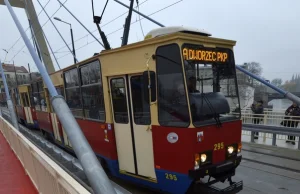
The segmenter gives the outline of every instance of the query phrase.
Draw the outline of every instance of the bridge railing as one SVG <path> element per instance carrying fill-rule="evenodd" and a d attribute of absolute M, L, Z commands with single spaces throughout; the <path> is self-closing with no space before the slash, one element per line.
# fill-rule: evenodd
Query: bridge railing
<path fill-rule="evenodd" d="M 48 194 L 90 194 L 90 192 L 86 189 L 73 178 L 57 164 L 39 149 L 17 130 L 7 121 L 2 117 L 0 117 L 0 130 L 10 145 L 15 154 L 18 158 L 39 193 Z"/>
<path fill-rule="evenodd" d="M 259 138 L 262 138 L 263 142 L 265 142 L 269 139 L 272 140 L 272 145 L 276 145 L 277 140 L 285 141 L 289 141 L 292 145 L 298 143 L 298 148 L 300 149 L 299 139 L 300 133 L 300 128 L 299 124 L 300 120 L 300 116 L 289 116 L 285 115 L 285 110 L 265 110 L 263 114 L 253 114 L 252 111 L 244 110 L 246 111 L 241 111 L 241 117 L 243 124 L 243 128 L 242 135 L 250 137 L 252 142 L 254 142 L 256 136 Z M 292 138 L 288 139 L 288 136 L 292 136 Z M 255 135 L 255 132 L 259 132 L 257 133 Z"/>

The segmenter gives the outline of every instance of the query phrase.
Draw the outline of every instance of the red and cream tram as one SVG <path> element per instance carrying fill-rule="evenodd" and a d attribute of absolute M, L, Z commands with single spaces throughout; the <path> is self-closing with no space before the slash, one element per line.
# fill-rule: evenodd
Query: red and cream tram
<path fill-rule="evenodd" d="M 187 193 L 205 189 L 217 191 L 210 186 L 217 182 L 229 181 L 229 186 L 225 189 L 219 191 L 223 193 L 238 193 L 242 188 L 242 182 L 234 183 L 231 179 L 241 161 L 241 122 L 239 113 L 233 112 L 239 104 L 239 100 L 233 49 L 235 41 L 211 37 L 207 32 L 179 27 L 169 27 L 156 29 L 147 34 L 145 40 L 119 48 L 103 51 L 98 55 L 64 69 L 51 74 L 51 78 L 59 93 L 64 96 L 77 121 L 94 151 L 101 161 L 113 176 L 168 193 Z M 19 118 L 38 127 L 66 149 L 72 150 L 72 147 L 50 104 L 47 88 L 41 80 L 30 85 L 18 86 L 21 105 L 17 105 Z"/>

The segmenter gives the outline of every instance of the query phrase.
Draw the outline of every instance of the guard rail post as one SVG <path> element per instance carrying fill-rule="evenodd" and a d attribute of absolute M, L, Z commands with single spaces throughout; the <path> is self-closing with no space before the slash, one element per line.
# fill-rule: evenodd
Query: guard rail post
<path fill-rule="evenodd" d="M 277 134 L 275 133 L 273 133 L 272 140 L 272 146 L 276 146 L 276 140 Z"/>
<path fill-rule="evenodd" d="M 267 113 L 266 115 L 264 111 L 264 125 L 267 125 Z M 266 133 L 264 133 L 263 137 L 263 141 L 266 142 Z"/>
<path fill-rule="evenodd" d="M 255 143 L 254 138 L 254 131 L 251 131 L 251 141 L 250 139 L 251 143 Z M 253 123 L 255 116 L 253 116 L 253 113 L 250 118 L 251 119 L 253 124 L 255 123 Z"/>
<path fill-rule="evenodd" d="M 252 131 L 251 132 L 251 143 L 255 143 L 254 138 L 254 133 L 256 132 Z"/>

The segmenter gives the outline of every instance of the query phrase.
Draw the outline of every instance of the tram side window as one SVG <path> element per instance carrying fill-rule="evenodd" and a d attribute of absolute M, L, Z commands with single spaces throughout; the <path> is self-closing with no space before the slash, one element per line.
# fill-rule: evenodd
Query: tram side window
<path fill-rule="evenodd" d="M 122 123 L 127 124 L 129 120 L 128 117 L 127 101 L 125 84 L 125 80 L 122 78 L 114 78 L 116 79 L 111 79 L 111 84 L 110 82 L 111 87 L 111 91 L 113 107 L 114 111 L 114 118 L 116 123 Z"/>
<path fill-rule="evenodd" d="M 29 100 L 27 94 L 28 93 L 21 93 L 22 100 L 23 102 L 23 106 L 25 107 L 29 107 Z"/>
<path fill-rule="evenodd" d="M 143 85 L 144 81 L 143 80 L 143 76 L 139 75 L 138 76 L 134 76 L 130 78 L 131 89 L 132 101 L 133 101 L 132 105 L 133 109 L 134 119 L 135 124 L 142 125 L 148 125 L 151 123 L 150 110 L 150 106 L 149 101 L 145 101 L 145 99 L 144 94 L 145 94 Z M 146 92 L 146 96 L 148 94 L 150 93 Z"/>
<path fill-rule="evenodd" d="M 101 76 L 100 64 L 98 60 L 93 62 L 80 68 L 81 81 L 82 81 L 81 85 L 81 89 L 83 101 L 83 106 L 86 118 L 93 119 L 101 121 L 105 121 L 105 115 L 104 100 L 102 83 Z"/>
<path fill-rule="evenodd" d="M 56 87 L 56 92 L 57 90 L 58 95 L 60 95 L 64 97 L 65 97 L 64 91 L 63 87 Z"/>
<path fill-rule="evenodd" d="M 20 101 L 20 97 L 17 89 L 13 89 L 15 90 L 13 91 L 15 96 L 16 104 L 17 105 L 21 105 Z"/>
<path fill-rule="evenodd" d="M 33 83 L 31 86 L 32 90 L 32 99 L 31 101 L 33 102 L 32 106 L 34 106 L 36 110 L 41 110 L 41 108 L 39 104 L 40 99 L 39 98 L 38 87 L 37 83 Z"/>
<path fill-rule="evenodd" d="M 164 126 L 185 127 L 189 125 L 190 121 L 184 82 L 182 65 L 179 46 L 176 44 L 169 44 L 171 45 L 162 46 L 157 49 L 156 54 L 157 71 L 158 93 L 158 119 L 160 124 Z"/>
<path fill-rule="evenodd" d="M 38 104 L 40 105 L 41 111 L 47 111 L 47 106 L 46 101 L 45 94 L 43 86 L 43 82 L 42 81 L 37 83 L 38 87 L 38 93 L 39 99 Z"/>
<path fill-rule="evenodd" d="M 75 68 L 64 73 L 65 82 L 66 92 L 66 99 L 67 103 L 71 110 L 74 116 L 79 117 L 83 117 L 82 104 L 80 96 L 80 90 L 79 85 L 77 68 Z"/>

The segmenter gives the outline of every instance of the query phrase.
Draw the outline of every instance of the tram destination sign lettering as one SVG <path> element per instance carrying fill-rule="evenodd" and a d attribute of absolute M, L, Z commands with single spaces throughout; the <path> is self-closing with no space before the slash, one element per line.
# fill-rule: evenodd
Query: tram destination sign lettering
<path fill-rule="evenodd" d="M 183 48 L 182 53 L 184 60 L 191 61 L 197 61 L 205 63 L 213 63 L 211 62 L 220 63 L 227 63 L 228 61 L 229 56 L 228 52 L 214 49 L 200 48 Z"/>

